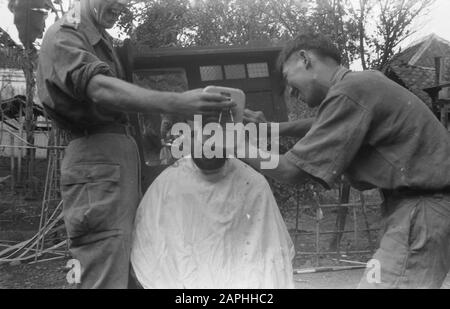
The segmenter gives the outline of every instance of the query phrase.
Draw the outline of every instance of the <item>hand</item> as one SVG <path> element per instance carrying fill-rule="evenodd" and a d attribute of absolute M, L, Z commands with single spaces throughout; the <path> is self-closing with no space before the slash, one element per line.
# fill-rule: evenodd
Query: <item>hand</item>
<path fill-rule="evenodd" d="M 229 109 L 235 106 L 236 104 L 220 94 L 208 93 L 203 92 L 203 89 L 196 89 L 179 94 L 178 98 L 173 109 L 173 113 L 182 114 L 188 116 L 194 115 L 213 116 L 217 116 L 220 112 L 220 111 Z"/>
<path fill-rule="evenodd" d="M 266 123 L 269 121 L 267 121 L 263 112 L 259 111 L 254 111 L 247 109 L 245 109 L 244 114 L 244 122 L 247 123 L 253 123 L 257 124 L 262 123 Z"/>

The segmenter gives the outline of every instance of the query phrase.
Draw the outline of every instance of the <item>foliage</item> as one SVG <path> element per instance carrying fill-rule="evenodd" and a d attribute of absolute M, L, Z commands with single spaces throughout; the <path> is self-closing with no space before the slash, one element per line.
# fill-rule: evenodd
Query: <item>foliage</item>
<path fill-rule="evenodd" d="M 187 46 L 192 45 L 200 46 L 209 45 L 244 45 L 254 41 L 272 40 L 280 36 L 282 26 L 274 20 L 270 13 L 270 2 L 259 0 L 198 0 L 194 1 L 182 0 L 152 0 L 148 1 L 136 0 L 131 7 L 130 11 L 121 18 L 119 26 L 126 34 L 130 35 L 136 40 L 154 47 L 173 45 Z"/>
<path fill-rule="evenodd" d="M 133 0 L 129 13 L 124 15 L 118 26 L 137 41 L 156 47 L 167 46 L 252 45 L 284 42 L 303 31 L 312 30 L 326 34 L 335 41 L 342 53 L 344 62 L 347 65 L 359 58 L 364 69 L 372 68 L 382 69 L 395 52 L 399 44 L 413 33 L 413 25 L 418 16 L 424 15 L 435 0 L 360 0 L 357 5 L 351 0 L 231 0 Z"/>
<path fill-rule="evenodd" d="M 36 39 L 41 38 L 45 29 L 45 19 L 46 19 L 48 10 L 55 10 L 53 3 L 49 0 L 9 0 L 8 7 L 10 11 L 14 14 L 14 24 L 16 25 L 19 35 L 20 40 L 26 49 L 31 49 Z"/>
<path fill-rule="evenodd" d="M 261 0 L 196 0 L 188 16 L 191 22 L 191 30 L 189 43 L 193 45 L 237 45 L 258 44 L 261 42 L 275 41 L 284 35 L 282 25 L 273 18 L 271 3 L 273 2 Z"/>
<path fill-rule="evenodd" d="M 186 17 L 189 6 L 189 0 L 153 0 L 149 1 L 141 0 L 133 0 L 129 10 L 121 18 L 118 24 L 124 33 L 132 37 L 133 39 L 153 47 L 171 46 L 179 43 L 178 38 L 188 26 Z"/>
<path fill-rule="evenodd" d="M 415 32 L 414 23 L 419 16 L 427 14 L 430 7 L 434 4 L 435 0 L 359 0 L 359 6 L 351 7 L 349 11 L 351 18 L 355 20 L 358 29 L 359 43 L 358 51 L 363 69 L 373 68 L 383 70 L 398 48 L 399 44 L 409 37 Z"/>
<path fill-rule="evenodd" d="M 391 57 L 393 56 L 395 48 L 405 39 L 413 33 L 411 26 L 414 20 L 421 14 L 427 10 L 434 1 L 435 0 L 420 0 L 396 1 L 378 0 L 377 2 L 379 13 L 379 21 L 375 32 L 369 39 L 369 43 L 371 43 L 374 48 L 371 54 L 373 54 L 373 59 L 369 66 L 381 69 L 385 67 Z"/>

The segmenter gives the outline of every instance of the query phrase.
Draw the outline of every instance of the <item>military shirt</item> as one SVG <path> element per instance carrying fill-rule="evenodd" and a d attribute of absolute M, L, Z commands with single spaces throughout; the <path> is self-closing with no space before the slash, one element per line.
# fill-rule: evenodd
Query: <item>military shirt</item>
<path fill-rule="evenodd" d="M 89 82 L 95 75 L 100 74 L 124 79 L 124 72 L 113 46 L 111 37 L 103 30 L 99 30 L 88 16 L 81 16 L 81 23 L 74 23 L 66 17 L 58 21 L 48 29 L 43 40 L 40 52 L 37 76 L 38 93 L 46 111 L 59 127 L 76 132 L 82 132 L 90 128 L 117 123 L 126 123 L 127 118 L 124 113 L 112 110 L 102 106 L 97 106 L 92 103 L 86 92 Z"/>
<path fill-rule="evenodd" d="M 355 188 L 362 190 L 377 188 L 394 190 L 402 188 L 428 190 L 439 190 L 450 185 L 450 148 L 449 133 L 425 104 L 408 90 L 390 80 L 378 71 L 352 72 L 344 68 L 340 68 L 333 79 L 333 85 L 319 108 L 315 122 L 306 136 L 302 139 L 286 154 L 286 158 L 301 169 L 331 186 L 343 173 Z"/>

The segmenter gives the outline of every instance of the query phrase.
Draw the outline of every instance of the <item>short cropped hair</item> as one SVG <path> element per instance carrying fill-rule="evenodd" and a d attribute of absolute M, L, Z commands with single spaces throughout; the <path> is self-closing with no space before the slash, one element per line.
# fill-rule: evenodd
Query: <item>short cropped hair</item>
<path fill-rule="evenodd" d="M 329 57 L 333 59 L 340 65 L 342 64 L 342 58 L 341 54 L 339 50 L 327 36 L 317 33 L 307 32 L 309 33 L 303 33 L 299 35 L 294 39 L 287 44 L 282 51 L 278 59 L 278 69 L 282 72 L 283 65 L 287 62 L 291 55 L 300 50 L 314 51 L 318 56 Z"/>

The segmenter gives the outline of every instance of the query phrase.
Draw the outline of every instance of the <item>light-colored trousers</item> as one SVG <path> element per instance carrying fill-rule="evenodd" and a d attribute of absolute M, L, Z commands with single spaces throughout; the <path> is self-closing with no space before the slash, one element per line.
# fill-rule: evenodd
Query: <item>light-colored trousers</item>
<path fill-rule="evenodd" d="M 436 194 L 436 195 L 412 197 L 400 199 L 392 198 L 386 200 L 387 213 L 385 214 L 384 231 L 379 248 L 372 259 L 378 261 L 381 268 L 380 282 L 375 282 L 372 276 L 374 268 L 368 269 L 360 282 L 359 288 L 390 288 L 433 289 L 440 288 L 450 269 L 450 196 L 445 194 Z"/>
<path fill-rule="evenodd" d="M 69 240 L 69 248 L 73 258 L 78 260 L 81 265 L 81 279 L 80 288 L 128 288 L 130 265 L 131 238 L 135 214 L 141 197 L 140 188 L 140 181 L 139 154 L 135 141 L 131 136 L 123 134 L 96 134 L 74 140 L 68 145 L 62 165 L 61 176 L 62 195 L 64 206 L 64 218 Z"/>

